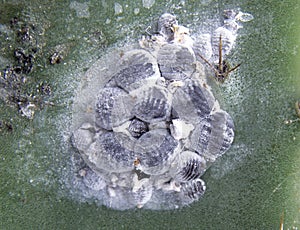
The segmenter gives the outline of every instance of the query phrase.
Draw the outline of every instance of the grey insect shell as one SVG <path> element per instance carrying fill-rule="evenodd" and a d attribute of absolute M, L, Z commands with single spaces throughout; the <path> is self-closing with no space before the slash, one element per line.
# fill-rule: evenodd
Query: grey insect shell
<path fill-rule="evenodd" d="M 157 60 L 162 77 L 163 77 L 167 80 L 183 80 L 191 76 L 192 74 L 195 70 L 195 55 L 186 47 L 174 44 L 167 44 L 163 46 L 162 46 L 158 52 L 157 56 Z"/>
<path fill-rule="evenodd" d="M 229 114 L 222 110 L 213 113 L 208 117 L 202 120 L 196 127 L 191 136 L 191 148 L 204 156 L 208 160 L 212 162 L 218 157 L 224 153 L 231 145 L 233 141 L 234 137 L 234 125 L 232 119 Z"/>
<path fill-rule="evenodd" d="M 84 168 L 86 169 L 81 169 L 81 171 L 84 171 L 84 175 L 82 175 L 83 179 L 83 181 L 84 185 L 95 191 L 99 191 L 104 189 L 106 187 L 106 183 L 102 177 L 98 174 L 91 170 L 92 169 Z"/>
<path fill-rule="evenodd" d="M 203 180 L 199 179 L 195 179 L 195 180 L 190 181 L 182 184 L 182 188 L 181 195 L 186 202 L 189 203 L 199 199 L 204 193 L 206 189 L 205 183 Z"/>
<path fill-rule="evenodd" d="M 96 132 L 94 126 L 93 126 L 89 123 L 83 123 L 81 127 L 73 132 L 71 138 L 71 142 L 74 148 L 78 149 L 78 151 L 83 153 L 84 152 L 88 149 L 90 145 L 93 141 L 93 138 Z"/>
<path fill-rule="evenodd" d="M 220 36 L 221 36 L 222 48 L 222 54 L 223 58 L 229 54 L 232 49 L 233 49 L 236 38 L 236 35 L 226 28 L 224 27 L 218 27 L 214 32 L 211 38 L 212 47 L 213 55 L 213 61 L 216 62 L 218 61 L 219 57 L 220 40 Z"/>
<path fill-rule="evenodd" d="M 216 102 L 214 96 L 206 89 L 200 86 L 198 82 L 188 79 L 184 81 L 184 86 L 177 89 L 173 96 L 172 105 L 173 112 L 174 116 L 178 116 L 179 118 L 194 124 L 198 123 L 204 118 L 210 114 Z"/>
<path fill-rule="evenodd" d="M 158 79 L 160 75 L 157 63 L 155 59 L 149 52 L 139 49 L 138 50 L 134 50 L 126 52 L 123 55 L 116 65 L 116 73 L 112 77 L 109 83 L 111 85 L 115 85 L 123 89 L 128 92 L 138 88 L 144 85 L 148 85 L 155 84 Z"/>
<path fill-rule="evenodd" d="M 198 60 L 202 61 L 200 57 L 200 55 L 206 59 L 208 60 L 211 58 L 212 54 L 211 36 L 210 34 L 201 34 L 196 37 L 196 41 L 193 46 L 193 50 L 197 59 Z"/>
<path fill-rule="evenodd" d="M 166 13 L 161 16 L 160 17 L 158 21 L 158 26 L 157 24 L 159 34 L 160 34 L 165 37 L 165 40 L 168 41 L 168 42 L 173 40 L 174 38 L 174 31 L 172 27 L 173 25 L 177 25 L 178 23 L 175 16 L 168 13 Z"/>
<path fill-rule="evenodd" d="M 91 144 L 89 149 L 84 153 L 85 161 L 93 168 L 104 170 L 108 172 L 124 172 L 132 170 L 134 167 L 133 163 L 135 159 L 135 153 L 129 149 L 125 148 L 123 144 L 117 138 L 115 133 L 111 132 L 105 132 L 96 137 L 96 141 Z"/>
<path fill-rule="evenodd" d="M 123 90 L 119 88 L 115 87 L 108 87 L 102 89 L 98 95 L 96 106 L 96 115 L 95 117 L 96 121 L 96 125 L 104 129 L 108 130 L 112 130 L 112 128 L 118 126 L 127 120 L 131 119 L 133 116 L 131 112 L 133 107 L 133 99 Z"/>
<path fill-rule="evenodd" d="M 154 122 L 166 120 L 169 116 L 171 111 L 171 99 L 169 94 L 166 88 L 158 86 L 149 87 L 142 87 L 138 90 L 132 93 L 132 97 L 138 97 L 134 106 L 133 110 L 133 114 L 138 118 L 146 122 Z"/>
<path fill-rule="evenodd" d="M 165 130 L 159 129 L 155 129 L 157 130 L 152 130 L 144 134 L 138 139 L 134 150 L 137 154 L 137 158 L 140 162 L 139 169 L 148 174 L 154 175 L 161 174 L 165 172 L 169 169 L 169 166 L 178 152 L 177 148 L 178 142 Z"/>
<path fill-rule="evenodd" d="M 134 175 L 133 182 L 133 188 L 130 193 L 131 201 L 136 207 L 140 208 L 144 206 L 151 198 L 153 190 L 153 187 L 151 183 L 151 180 L 148 178 L 139 179 L 137 175 Z"/>
<path fill-rule="evenodd" d="M 190 151 L 184 151 L 179 154 L 177 162 L 178 162 L 178 166 L 177 164 L 175 171 L 176 169 L 175 175 L 176 173 L 175 180 L 180 183 L 182 182 L 186 182 L 199 178 L 204 172 L 206 168 L 206 162 L 204 158 L 194 152 Z"/>

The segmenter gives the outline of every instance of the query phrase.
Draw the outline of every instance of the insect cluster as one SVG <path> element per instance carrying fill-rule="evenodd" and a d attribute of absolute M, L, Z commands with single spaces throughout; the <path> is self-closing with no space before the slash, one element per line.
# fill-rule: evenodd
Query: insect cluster
<path fill-rule="evenodd" d="M 204 194 L 206 187 L 201 177 L 210 165 L 230 148 L 234 138 L 234 125 L 232 119 L 228 113 L 222 110 L 208 87 L 203 87 L 204 72 L 194 50 L 200 51 L 194 45 L 194 41 L 190 36 L 187 28 L 180 25 L 172 14 L 163 14 L 158 21 L 157 33 L 139 41 L 142 47 L 134 47 L 125 51 L 108 54 L 105 59 L 95 63 L 86 74 L 88 81 L 84 83 L 78 94 L 74 108 L 74 129 L 71 140 L 74 147 L 80 154 L 86 165 L 84 171 L 80 171 L 77 183 L 84 193 L 97 200 L 102 204 L 115 209 L 143 208 L 154 209 L 173 209 L 187 205 L 197 200 Z M 88 107 L 94 104 L 94 111 Z"/>

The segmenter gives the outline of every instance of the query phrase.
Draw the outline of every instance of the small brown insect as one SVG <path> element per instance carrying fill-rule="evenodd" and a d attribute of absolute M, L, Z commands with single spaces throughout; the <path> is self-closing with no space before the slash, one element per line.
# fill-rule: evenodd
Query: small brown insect
<path fill-rule="evenodd" d="M 140 163 L 140 161 L 137 157 L 134 161 L 134 165 L 135 167 L 139 165 Z"/>
<path fill-rule="evenodd" d="M 121 50 L 119 54 L 119 55 L 121 59 L 124 55 L 125 54 L 123 50 Z"/>
<path fill-rule="evenodd" d="M 231 68 L 230 67 L 229 63 L 225 60 L 223 60 L 222 55 L 222 37 L 220 33 L 219 42 L 219 60 L 218 65 L 214 65 L 212 64 L 202 56 L 199 53 L 200 58 L 204 60 L 211 68 L 215 73 L 215 77 L 218 82 L 224 83 L 224 81 L 228 78 L 229 74 L 230 73 L 236 69 L 241 65 L 241 63 Z"/>

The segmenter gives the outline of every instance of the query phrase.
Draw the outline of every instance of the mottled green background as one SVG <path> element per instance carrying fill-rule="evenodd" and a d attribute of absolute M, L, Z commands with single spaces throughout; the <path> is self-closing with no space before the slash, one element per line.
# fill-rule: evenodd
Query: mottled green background
<path fill-rule="evenodd" d="M 300 99 L 300 58 L 299 47 L 300 41 L 299 0 L 267 1 L 217 1 L 211 0 L 187 1 L 157 1 L 148 9 L 143 7 L 142 0 L 134 1 L 117 1 L 123 8 L 122 13 L 116 15 L 113 1 L 49 1 L 2 1 L 0 3 L 0 64 L 1 72 L 7 65 L 14 65 L 13 50 L 28 45 L 18 41 L 15 30 L 10 27 L 10 20 L 15 16 L 24 24 L 33 25 L 32 36 L 38 50 L 34 64 L 34 69 L 28 76 L 29 81 L 21 87 L 23 92 L 37 93 L 38 84 L 45 82 L 51 86 L 52 93 L 47 100 L 53 102 L 54 106 L 47 105 L 35 111 L 35 115 L 32 120 L 22 117 L 15 105 L 0 100 L 0 120 L 11 124 L 14 129 L 1 128 L 0 136 L 0 229 L 280 229 L 280 220 L 283 219 L 284 229 L 300 229 L 300 121 L 285 125 L 285 121 L 297 118 L 294 108 L 295 101 Z M 121 212 L 79 201 L 79 197 L 70 193 L 64 182 L 68 175 L 71 163 L 69 150 L 67 144 L 72 112 L 72 99 L 76 89 L 85 71 L 100 57 L 111 48 L 137 41 L 148 26 L 164 12 L 176 13 L 180 23 L 189 27 L 195 34 L 200 27 L 210 31 L 221 23 L 223 9 L 239 9 L 255 16 L 253 21 L 244 23 L 244 28 L 240 30 L 236 46 L 229 59 L 232 63 L 242 62 L 241 66 L 226 83 L 220 86 L 213 85 L 214 92 L 220 103 L 233 117 L 236 127 L 236 138 L 231 149 L 206 172 L 204 179 L 207 183 L 207 192 L 200 201 L 180 210 L 168 211 L 134 210 Z M 50 65 L 49 58 L 57 48 L 63 50 L 63 59 L 60 64 Z"/>

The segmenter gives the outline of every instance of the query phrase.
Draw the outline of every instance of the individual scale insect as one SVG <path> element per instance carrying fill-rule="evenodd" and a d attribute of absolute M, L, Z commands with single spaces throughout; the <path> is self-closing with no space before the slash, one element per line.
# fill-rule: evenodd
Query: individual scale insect
<path fill-rule="evenodd" d="M 214 65 L 209 62 L 209 61 L 199 54 L 200 58 L 207 64 L 209 65 L 211 69 L 215 72 L 215 77 L 218 82 L 224 83 L 224 81 L 228 78 L 229 74 L 230 73 L 237 69 L 241 64 L 241 63 L 237 65 L 232 68 L 230 68 L 228 61 L 222 59 L 222 48 L 223 50 L 222 43 L 222 37 L 220 33 L 219 40 L 219 60 L 217 66 L 216 64 Z"/>

